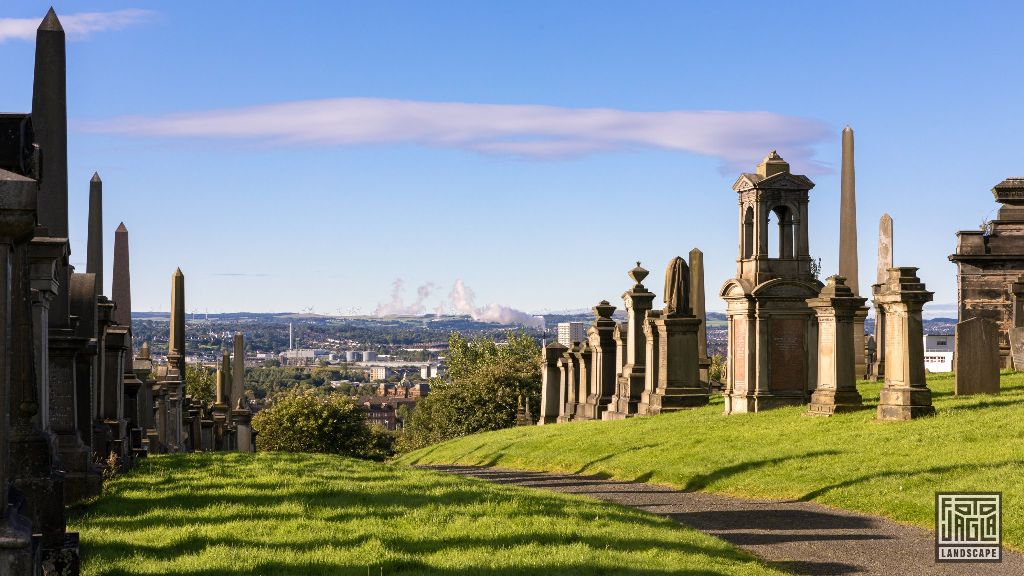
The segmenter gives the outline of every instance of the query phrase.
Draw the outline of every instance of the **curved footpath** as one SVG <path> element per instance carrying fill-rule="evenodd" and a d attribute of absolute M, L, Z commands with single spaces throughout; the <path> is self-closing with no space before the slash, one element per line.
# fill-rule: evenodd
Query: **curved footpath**
<path fill-rule="evenodd" d="M 782 570 L 805 575 L 874 575 L 881 576 L 910 575 L 1024 575 L 1024 556 L 1003 548 L 1003 563 L 938 564 L 934 562 L 934 536 L 931 532 L 882 518 L 839 510 L 808 502 L 751 500 L 696 492 L 686 492 L 652 484 L 606 480 L 590 476 L 518 471 L 474 466 L 420 466 L 430 469 L 483 479 L 493 482 L 584 495 L 658 514 L 720 538 L 746 550 Z"/>

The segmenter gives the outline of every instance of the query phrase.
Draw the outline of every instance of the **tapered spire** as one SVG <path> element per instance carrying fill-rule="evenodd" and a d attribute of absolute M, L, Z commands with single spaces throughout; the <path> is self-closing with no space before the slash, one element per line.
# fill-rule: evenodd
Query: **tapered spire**
<path fill-rule="evenodd" d="M 52 7 L 37 30 L 32 110 L 32 120 L 36 141 L 41 149 L 42 168 L 38 200 L 38 220 L 40 225 L 47 227 L 51 236 L 64 238 L 68 237 L 67 118 L 65 33 Z"/>
<path fill-rule="evenodd" d="M 129 252 L 128 230 L 122 221 L 115 231 L 113 271 L 111 295 L 116 305 L 114 313 L 114 320 L 119 324 L 131 327 L 132 321 Z"/>
<path fill-rule="evenodd" d="M 105 294 L 103 251 L 103 219 L 102 182 L 97 172 L 90 179 L 88 235 L 87 244 L 87 258 L 86 269 L 87 273 L 95 274 L 97 283 L 97 291 L 101 294 Z"/>
<path fill-rule="evenodd" d="M 859 295 L 857 240 L 856 199 L 855 184 L 854 149 L 854 132 L 848 125 L 842 133 L 841 209 L 840 224 L 839 274 L 846 278 L 848 287 L 852 290 L 855 296 Z"/>
<path fill-rule="evenodd" d="M 179 267 L 172 276 L 172 298 L 170 316 L 170 338 L 168 350 L 168 356 L 173 355 L 182 360 L 185 354 L 185 292 L 184 276 Z M 181 365 L 185 364 L 181 360 Z"/>

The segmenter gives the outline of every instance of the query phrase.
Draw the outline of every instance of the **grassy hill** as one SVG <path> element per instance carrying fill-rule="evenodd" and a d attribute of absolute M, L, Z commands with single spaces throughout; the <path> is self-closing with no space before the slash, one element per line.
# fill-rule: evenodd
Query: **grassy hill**
<path fill-rule="evenodd" d="M 1024 547 L 1024 374 L 1003 374 L 1000 396 L 954 397 L 952 375 L 929 377 L 937 416 L 908 422 L 874 422 L 879 384 L 861 383 L 858 387 L 871 409 L 830 418 L 802 417 L 803 408 L 785 408 L 757 414 L 723 416 L 721 398 L 707 407 L 660 416 L 613 422 L 582 422 L 511 429 L 465 437 L 408 454 L 398 460 L 407 464 L 467 464 L 590 474 L 665 484 L 678 488 L 752 497 L 809 500 L 841 508 L 886 516 L 895 520 L 933 529 L 935 491 L 1003 491 L 1003 541 L 1018 550 Z"/>
<path fill-rule="evenodd" d="M 76 508 L 69 529 L 81 532 L 84 575 L 299 575 L 431 574 L 511 576 L 517 574 L 601 574 L 782 575 L 726 543 L 653 515 L 585 498 L 505 486 L 428 471 L 320 455 L 210 453 L 149 457 L 130 473 L 108 484 L 105 494 L 91 504 Z"/>

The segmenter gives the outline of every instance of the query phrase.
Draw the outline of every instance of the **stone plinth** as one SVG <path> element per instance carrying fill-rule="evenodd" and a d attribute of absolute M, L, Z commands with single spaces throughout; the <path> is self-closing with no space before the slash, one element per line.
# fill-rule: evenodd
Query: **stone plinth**
<path fill-rule="evenodd" d="M 578 351 L 579 343 L 575 343 L 563 354 L 562 361 L 562 365 L 564 370 L 565 392 L 565 403 L 561 414 L 559 418 L 559 422 L 569 421 L 576 418 L 579 401 L 580 381 L 580 369 L 581 365 L 576 354 Z"/>
<path fill-rule="evenodd" d="M 541 370 L 542 382 L 540 414 L 538 421 L 539 425 L 555 423 L 559 416 L 560 408 L 564 403 L 559 397 L 559 379 L 558 360 L 565 352 L 567 348 L 556 341 L 546 345 L 542 353 L 542 365 Z M 241 447 L 241 435 L 238 443 Z"/>
<path fill-rule="evenodd" d="M 602 419 L 609 420 L 622 419 L 636 414 L 645 383 L 646 347 L 643 326 L 648 311 L 652 309 L 655 294 L 644 287 L 642 281 L 650 273 L 638 263 L 629 273 L 630 278 L 634 280 L 634 286 L 622 295 L 627 315 L 625 336 L 624 363 L 616 382 L 616 394 L 611 398 L 608 410 L 602 414 Z"/>
<path fill-rule="evenodd" d="M 917 267 L 890 268 L 888 279 L 877 295 L 876 302 L 883 308 L 886 318 L 886 339 L 884 343 L 885 365 L 885 384 L 881 390 L 877 416 L 881 420 L 906 420 L 934 414 L 930 393 L 925 380 L 922 310 L 924 304 L 932 300 L 933 293 L 927 291 L 916 275 Z"/>
<path fill-rule="evenodd" d="M 862 398 L 856 387 L 858 369 L 856 361 L 857 335 L 857 319 L 866 313 L 865 298 L 856 297 L 851 289 L 845 285 L 845 278 L 832 275 L 818 297 L 806 300 L 809 307 L 815 311 L 818 324 L 818 373 L 817 386 L 811 396 L 808 414 L 827 416 L 840 412 L 854 411 L 863 408 Z"/>
<path fill-rule="evenodd" d="M 591 380 L 592 368 L 592 351 L 589 346 L 589 342 L 581 342 L 572 353 L 574 357 L 574 363 L 578 368 L 578 375 L 576 383 L 576 397 L 577 401 L 575 406 L 574 419 L 581 420 L 592 419 L 587 415 L 586 405 L 586 401 L 589 394 L 589 384 Z"/>
<path fill-rule="evenodd" d="M 255 446 L 252 433 L 251 424 L 252 413 L 244 398 L 240 397 L 236 403 L 235 409 L 232 412 L 232 418 L 235 423 L 236 430 L 235 434 L 237 451 L 241 452 L 255 452 Z"/>
<path fill-rule="evenodd" d="M 643 394 L 638 413 L 652 415 L 705 405 L 709 402 L 708 390 L 700 379 L 700 361 L 698 347 L 698 330 L 702 323 L 700 319 L 692 317 L 659 317 L 651 320 L 652 327 L 657 334 L 656 375 L 654 386 Z"/>
<path fill-rule="evenodd" d="M 1000 374 L 999 335 L 998 326 L 992 321 L 982 318 L 974 318 L 957 324 L 955 330 L 955 351 L 954 355 L 955 395 L 998 394 L 1000 390 Z"/>

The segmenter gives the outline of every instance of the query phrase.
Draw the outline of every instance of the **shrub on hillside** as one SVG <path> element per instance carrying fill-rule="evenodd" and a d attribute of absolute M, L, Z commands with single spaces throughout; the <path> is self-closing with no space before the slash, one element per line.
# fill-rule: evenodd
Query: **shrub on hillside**
<path fill-rule="evenodd" d="M 397 447 L 398 451 L 408 451 L 453 438 L 483 431 L 500 429 L 515 426 L 520 397 L 525 398 L 533 415 L 538 414 L 540 386 L 539 348 L 535 340 L 527 334 L 509 333 L 507 344 L 500 345 L 483 338 L 468 341 L 457 331 L 449 337 L 449 352 L 446 358 L 449 381 L 432 380 L 430 394 L 418 403 L 398 440 Z"/>
<path fill-rule="evenodd" d="M 253 417 L 252 426 L 257 433 L 257 451 L 270 451 L 341 454 L 362 458 L 381 460 L 391 454 L 391 436 L 385 431 L 368 425 L 365 418 L 365 408 L 357 404 L 349 397 L 338 395 L 325 396 L 306 393 L 285 393 L 276 397 L 271 405 L 261 411 Z"/>

